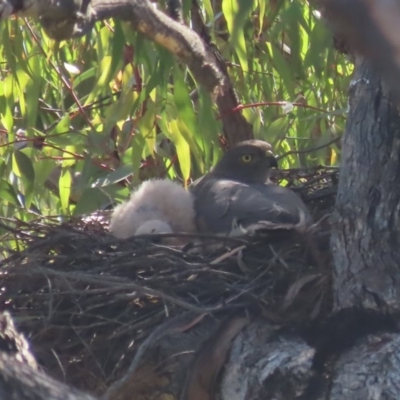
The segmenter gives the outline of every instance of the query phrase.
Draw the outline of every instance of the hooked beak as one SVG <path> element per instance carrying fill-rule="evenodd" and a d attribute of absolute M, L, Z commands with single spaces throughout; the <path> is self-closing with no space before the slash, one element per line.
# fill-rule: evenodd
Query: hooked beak
<path fill-rule="evenodd" d="M 267 150 L 266 157 L 269 163 L 270 168 L 278 168 L 278 163 L 276 158 L 272 152 Z"/>

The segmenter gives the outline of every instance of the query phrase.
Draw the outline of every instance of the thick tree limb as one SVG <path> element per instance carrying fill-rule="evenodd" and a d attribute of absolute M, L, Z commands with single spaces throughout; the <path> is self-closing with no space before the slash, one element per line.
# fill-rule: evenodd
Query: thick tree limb
<path fill-rule="evenodd" d="M 329 22 L 340 37 L 345 39 L 350 48 L 369 59 L 376 68 L 378 68 L 382 76 L 389 85 L 395 95 L 400 99 L 400 27 L 399 23 L 400 19 L 400 1 L 396 0 L 321 0 L 326 12 L 326 16 Z"/>
<path fill-rule="evenodd" d="M 278 399 L 296 399 L 296 395 L 305 391 L 309 380 L 313 375 L 312 366 L 315 350 L 299 337 L 277 334 L 279 327 L 271 325 L 264 321 L 253 324 L 239 334 L 233 344 L 229 359 L 222 377 L 221 398 L 225 400 Z"/>
<path fill-rule="evenodd" d="M 382 334 L 380 335 L 371 335 L 365 339 L 339 359 L 335 367 L 331 388 L 330 400 L 378 399 L 397 399 L 399 394 L 400 386 L 400 377 L 398 372 L 400 368 L 400 360 L 399 356 L 400 346 L 400 336 L 397 334 Z"/>
<path fill-rule="evenodd" d="M 340 176 L 332 233 L 332 244 L 335 272 L 334 289 L 335 307 L 338 309 L 356 304 L 377 308 L 387 305 L 391 308 L 399 308 L 400 290 L 398 283 L 400 279 L 399 263 L 400 253 L 400 215 L 398 211 L 400 206 L 400 159 L 400 117 L 397 105 L 388 87 L 367 60 L 358 55 L 355 60 L 355 71 L 351 85 L 349 101 L 350 107 L 345 134 L 343 138 L 341 169 L 346 172 Z"/>
<path fill-rule="evenodd" d="M 24 337 L 16 331 L 14 324 L 8 313 L 0 313 L 0 399 L 19 400 L 96 400 L 92 396 L 84 394 L 49 377 L 39 370 L 33 357 L 29 350 L 29 347 Z"/>
<path fill-rule="evenodd" d="M 162 46 L 174 55 L 183 63 L 189 67 L 197 82 L 201 85 L 211 94 L 219 109 L 222 119 L 225 135 L 229 145 L 248 139 L 253 137 L 252 127 L 240 113 L 232 112 L 239 102 L 231 83 L 228 75 L 217 58 L 213 47 L 205 43 L 193 30 L 169 17 L 152 5 L 149 0 L 93 0 L 89 3 L 81 0 L 0 0 L 0 18 L 5 18 L 15 13 L 31 16 L 40 20 L 48 35 L 56 40 L 64 40 L 83 35 L 91 30 L 95 22 L 109 18 L 117 18 L 121 20 L 131 22 L 136 30 L 152 41 Z"/>
<path fill-rule="evenodd" d="M 249 324 L 250 320 L 247 316 L 235 317 L 231 317 L 224 321 L 216 332 L 201 346 L 196 355 L 194 361 L 187 377 L 186 382 L 180 397 L 181 400 L 212 400 L 216 390 L 217 378 L 225 362 L 233 340 L 244 327 Z"/>
<path fill-rule="evenodd" d="M 291 330 L 260 320 L 253 323 L 240 332 L 235 340 L 222 377 L 221 398 L 225 400 L 281 399 L 311 400 L 344 399 L 348 400 L 397 399 L 400 385 L 399 362 L 399 351 L 400 339 L 397 319 L 371 310 L 354 308 L 343 310 L 323 320 L 311 322 L 309 326 Z"/>

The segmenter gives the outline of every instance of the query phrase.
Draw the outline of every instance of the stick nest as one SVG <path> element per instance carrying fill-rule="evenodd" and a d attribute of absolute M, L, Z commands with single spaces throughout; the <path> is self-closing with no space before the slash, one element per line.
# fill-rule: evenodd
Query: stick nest
<path fill-rule="evenodd" d="M 176 248 L 153 243 L 152 238 L 132 238 L 122 241 L 111 236 L 107 230 L 107 223 L 100 216 L 60 223 L 56 220 L 41 218 L 29 222 L 7 221 L 8 233 L 2 239 L 3 243 L 17 239 L 23 248 L 2 262 L 2 307 L 9 310 L 31 343 L 38 361 L 46 371 L 57 378 L 84 390 L 99 394 L 124 375 L 142 343 L 171 319 L 183 315 L 211 315 L 216 319 L 229 312 L 246 307 L 280 321 L 299 321 L 329 312 L 330 306 L 330 259 L 328 250 L 329 226 L 326 218 L 332 211 L 336 190 L 337 170 L 320 169 L 283 171 L 276 179 L 285 179 L 293 189 L 297 190 L 313 213 L 315 221 L 322 220 L 312 233 L 300 236 L 286 232 L 245 240 L 198 236 L 191 236 L 192 245 Z"/>

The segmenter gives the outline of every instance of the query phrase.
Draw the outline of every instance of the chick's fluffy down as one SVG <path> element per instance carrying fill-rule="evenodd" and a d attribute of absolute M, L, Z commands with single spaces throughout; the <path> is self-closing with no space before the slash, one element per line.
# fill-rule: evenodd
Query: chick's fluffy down
<path fill-rule="evenodd" d="M 115 208 L 111 218 L 110 226 L 110 230 L 113 235 L 122 239 L 138 234 L 144 229 L 138 229 L 144 224 L 150 221 L 158 220 L 164 224 L 162 229 L 165 230 L 167 225 L 171 228 L 172 232 L 185 232 L 190 233 L 195 231 L 194 212 L 194 202 L 191 194 L 178 184 L 168 180 L 149 180 L 141 184 L 132 194 L 129 200 L 121 204 Z"/>
<path fill-rule="evenodd" d="M 163 233 L 173 233 L 173 231 L 170 225 L 166 222 L 159 220 L 152 220 L 144 222 L 136 231 L 135 234 L 136 235 L 156 234 Z"/>

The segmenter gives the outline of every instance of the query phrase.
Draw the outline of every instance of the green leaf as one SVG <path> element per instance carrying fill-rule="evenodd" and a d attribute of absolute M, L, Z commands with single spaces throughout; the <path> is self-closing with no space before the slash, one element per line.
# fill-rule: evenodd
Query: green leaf
<path fill-rule="evenodd" d="M 14 187 L 8 182 L 1 178 L 0 183 L 0 197 L 3 201 L 8 202 L 16 206 L 17 206 L 21 205 L 18 199 L 17 193 Z"/>
<path fill-rule="evenodd" d="M 141 134 L 145 140 L 148 149 L 150 153 L 153 153 L 155 147 L 156 141 L 156 124 L 155 126 L 156 111 L 154 103 L 149 99 L 146 104 L 147 104 L 147 108 L 145 114 L 141 118 L 138 125 L 138 129 Z"/>
<path fill-rule="evenodd" d="M 121 25 L 123 22 L 116 20 L 115 22 L 114 33 L 112 37 L 112 42 L 111 46 L 112 50 L 112 54 L 111 73 L 114 75 L 116 71 L 120 69 L 122 65 L 123 59 L 123 50 L 125 42 L 125 36 Z"/>
<path fill-rule="evenodd" d="M 268 126 L 268 137 L 270 138 L 271 144 L 272 144 L 274 148 L 275 146 L 282 137 L 285 132 L 286 132 L 287 126 L 287 122 L 286 117 L 279 117 Z"/>
<path fill-rule="evenodd" d="M 70 130 L 70 116 L 67 114 L 66 113 L 56 125 L 53 131 L 54 134 L 65 133 L 69 132 Z"/>
<path fill-rule="evenodd" d="M 246 42 L 244 34 L 244 24 L 247 22 L 251 12 L 254 8 L 255 4 L 255 0 L 222 0 L 222 10 L 226 19 L 229 31 L 231 34 L 231 44 L 239 58 L 242 69 L 246 71 L 249 71 L 247 52 Z"/>
<path fill-rule="evenodd" d="M 45 159 L 44 160 L 40 160 L 40 162 L 34 163 L 35 178 L 35 182 L 38 186 L 43 185 L 48 178 L 52 171 L 56 168 L 56 164 L 53 160 L 49 160 Z"/>
<path fill-rule="evenodd" d="M 110 200 L 109 196 L 105 192 L 99 188 L 89 188 L 84 191 L 74 210 L 73 215 L 78 216 L 89 214 L 97 210 L 101 209 L 107 204 L 109 204 Z"/>
<path fill-rule="evenodd" d="M 21 151 L 16 150 L 13 154 L 13 171 L 15 175 L 21 178 L 24 178 L 33 183 L 35 178 L 34 168 L 33 167 L 32 162 L 29 157 Z"/>
<path fill-rule="evenodd" d="M 17 150 L 13 154 L 12 165 L 12 169 L 15 175 L 20 178 L 23 183 L 24 197 L 24 204 L 27 209 L 29 209 L 34 194 L 35 176 L 33 165 L 31 159 L 22 151 Z"/>
<path fill-rule="evenodd" d="M 144 137 L 141 135 L 135 135 L 135 136 L 132 141 L 132 144 L 130 158 L 131 165 L 133 172 L 133 182 L 138 183 L 139 181 L 139 169 L 141 165 L 142 155 L 144 148 L 146 144 Z M 129 154 L 126 155 L 129 156 Z"/>
<path fill-rule="evenodd" d="M 62 169 L 61 174 L 59 180 L 59 195 L 61 203 L 61 207 L 66 214 L 68 211 L 70 196 L 71 192 L 72 180 L 71 172 L 67 169 Z"/>
<path fill-rule="evenodd" d="M 40 55 L 36 54 L 29 58 L 29 66 L 31 78 L 28 82 L 26 86 L 26 97 L 25 101 L 29 106 L 27 107 L 26 122 L 26 126 L 31 127 L 35 127 L 37 118 L 38 106 L 41 90 L 41 85 L 42 81 L 41 76 L 42 72 L 41 70 Z"/>
<path fill-rule="evenodd" d="M 72 145 L 69 145 L 65 147 L 65 150 L 63 154 L 63 159 L 61 164 L 63 168 L 74 166 L 76 164 L 77 160 L 78 159 L 73 156 L 77 153 L 77 149 L 76 146 Z"/>
<path fill-rule="evenodd" d="M 117 183 L 124 179 L 125 179 L 131 176 L 133 172 L 132 167 L 131 165 L 125 165 L 110 173 L 104 177 L 98 179 L 93 183 L 92 187 L 104 187 L 112 185 Z"/>
<path fill-rule="evenodd" d="M 269 48 L 271 52 L 273 61 L 274 67 L 278 72 L 280 77 L 283 81 L 286 89 L 288 93 L 288 97 L 281 100 L 288 100 L 295 97 L 294 90 L 294 85 L 295 81 L 292 74 L 292 71 L 289 66 L 282 54 L 280 49 L 275 46 L 271 45 L 270 44 Z"/>
<path fill-rule="evenodd" d="M 166 122 L 166 117 L 163 124 L 163 129 L 164 133 L 174 144 L 176 148 L 177 154 L 182 175 L 185 181 L 189 180 L 191 167 L 190 148 L 182 133 L 176 120 L 173 120 L 169 122 Z"/>
<path fill-rule="evenodd" d="M 187 84 L 185 83 L 183 73 L 177 68 L 175 68 L 174 79 L 174 90 L 173 92 L 175 104 L 179 114 L 179 117 L 183 120 L 186 125 L 192 132 L 196 132 L 196 117 L 193 108 L 189 90 Z"/>
<path fill-rule="evenodd" d="M 259 36 L 262 32 L 264 25 L 264 20 L 266 12 L 266 4 L 265 0 L 258 0 L 259 11 L 258 16 L 259 21 L 258 19 L 259 29 L 258 34 Z"/>

